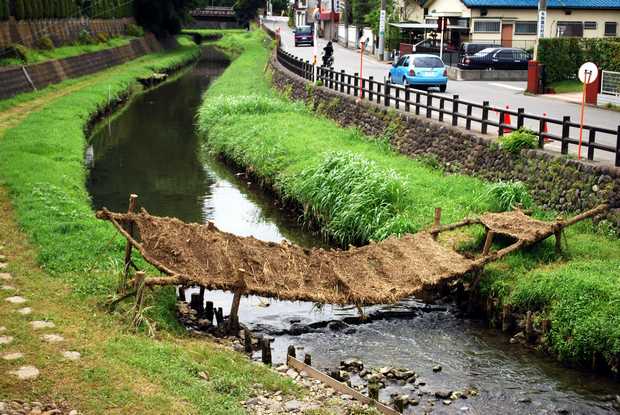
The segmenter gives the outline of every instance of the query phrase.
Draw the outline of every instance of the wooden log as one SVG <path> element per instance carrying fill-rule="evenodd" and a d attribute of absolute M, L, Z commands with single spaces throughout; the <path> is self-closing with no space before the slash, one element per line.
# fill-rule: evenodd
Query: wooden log
<path fill-rule="evenodd" d="M 224 326 L 223 308 L 219 307 L 214 310 L 215 312 L 215 317 L 217 321 L 217 327 L 219 328 Z"/>
<path fill-rule="evenodd" d="M 533 326 L 533 316 L 532 312 L 528 310 L 526 313 L 525 331 L 526 339 L 529 343 L 532 343 L 535 339 L 535 334 Z"/>
<path fill-rule="evenodd" d="M 509 332 L 512 326 L 512 309 L 511 304 L 504 304 L 502 308 L 502 332 Z"/>
<path fill-rule="evenodd" d="M 433 226 L 433 231 L 434 231 L 440 228 L 441 223 L 441 219 L 442 209 L 438 206 L 435 210 Z M 439 232 L 431 232 L 433 239 L 437 239 L 438 235 Z"/>
<path fill-rule="evenodd" d="M 204 306 L 202 300 L 202 298 L 199 293 L 192 293 L 191 296 L 190 304 L 190 308 L 196 311 L 198 317 L 202 317 L 204 314 Z"/>
<path fill-rule="evenodd" d="M 140 324 L 144 301 L 145 279 L 145 272 L 137 272 L 136 274 L 134 287 L 136 292 L 136 302 L 134 306 L 133 312 L 132 325 L 136 328 Z"/>
<path fill-rule="evenodd" d="M 208 301 L 206 302 L 205 311 L 205 318 L 209 320 L 214 324 L 214 306 L 212 301 Z"/>
<path fill-rule="evenodd" d="M 246 329 L 244 331 L 244 349 L 245 353 L 250 354 L 252 354 L 253 350 L 252 343 L 252 338 L 250 330 Z"/>
<path fill-rule="evenodd" d="M 129 239 L 126 244 L 125 250 L 124 265 L 124 270 L 125 278 L 128 274 L 130 265 L 132 264 L 131 258 L 132 248 L 132 244 Z M 138 194 L 131 194 L 129 198 L 129 204 L 127 213 L 133 213 L 137 205 Z M 126 225 L 128 234 L 133 236 L 134 226 L 133 222 L 131 222 Z"/>
<path fill-rule="evenodd" d="M 262 362 L 267 365 L 272 365 L 271 346 L 270 339 L 267 337 L 263 337 L 261 340 L 261 344 Z"/>
<path fill-rule="evenodd" d="M 294 359 L 296 356 L 296 350 L 294 345 L 289 345 L 287 351 L 287 356 L 292 356 Z"/>
<path fill-rule="evenodd" d="M 234 294 L 230 312 L 229 317 L 228 326 L 228 330 L 229 334 L 234 334 L 238 333 L 239 329 L 239 322 L 238 313 L 242 292 L 241 290 L 237 290 Z"/>
<path fill-rule="evenodd" d="M 306 353 L 304 357 L 304 364 L 311 366 L 312 362 L 311 355 L 308 353 Z"/>
<path fill-rule="evenodd" d="M 452 224 L 438 226 L 436 229 L 431 229 L 430 233 L 433 234 L 437 234 L 443 232 L 453 230 L 462 227 L 474 224 L 479 224 L 481 223 L 480 219 L 476 218 L 473 219 L 471 218 Z"/>
<path fill-rule="evenodd" d="M 487 256 L 489 254 L 492 244 L 495 233 L 491 230 L 487 230 L 486 237 L 482 254 L 483 256 Z"/>

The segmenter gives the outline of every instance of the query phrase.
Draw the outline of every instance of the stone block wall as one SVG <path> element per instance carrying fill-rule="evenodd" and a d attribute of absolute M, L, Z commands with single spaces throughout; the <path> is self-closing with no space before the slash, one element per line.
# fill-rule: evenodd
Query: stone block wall
<path fill-rule="evenodd" d="M 12 19 L 5 21 L 0 21 L 0 48 L 8 46 L 12 44 L 20 44 L 29 47 L 33 47 L 37 39 L 44 34 L 49 35 L 56 46 L 70 43 L 78 39 L 80 33 L 84 28 L 94 33 L 105 33 L 111 36 L 117 36 L 125 34 L 127 25 L 135 22 L 133 18 L 105 19 L 92 19 L 82 18 L 60 19 L 18 20 Z"/>
<path fill-rule="evenodd" d="M 477 176 L 491 181 L 508 180 L 520 180 L 527 184 L 532 196 L 538 204 L 546 208 L 564 212 L 582 211 L 602 203 L 609 203 L 612 208 L 606 217 L 620 230 L 620 169 L 610 165 L 582 162 L 540 150 L 523 150 L 518 156 L 500 149 L 496 140 L 433 120 L 388 108 L 366 101 L 357 104 L 355 98 L 323 87 L 309 87 L 306 80 L 290 72 L 277 62 L 274 54 L 271 60 L 274 87 L 290 94 L 292 99 L 301 100 L 311 104 L 322 113 L 344 126 L 358 127 L 367 135 L 382 136 L 388 131 L 393 148 L 406 155 L 416 157 L 432 155 L 449 171 Z"/>
<path fill-rule="evenodd" d="M 53 61 L 21 67 L 0 68 L 0 99 L 5 99 L 20 93 L 33 91 L 34 87 L 41 89 L 51 84 L 60 82 L 64 80 L 94 73 L 123 63 L 152 52 L 160 51 L 162 47 L 152 34 L 142 38 L 132 40 L 128 45 Z"/>

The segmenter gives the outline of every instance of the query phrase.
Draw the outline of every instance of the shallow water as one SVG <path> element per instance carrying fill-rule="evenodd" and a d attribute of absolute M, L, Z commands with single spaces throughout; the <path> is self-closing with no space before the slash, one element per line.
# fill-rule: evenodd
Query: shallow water
<path fill-rule="evenodd" d="M 562 410 L 577 414 L 615 413 L 610 403 L 603 400 L 606 395 L 619 393 L 620 385 L 599 377 L 563 368 L 553 361 L 508 343 L 508 339 L 494 330 L 486 330 L 481 322 L 459 319 L 449 306 L 429 306 L 410 300 L 394 307 L 374 307 L 366 310 L 384 317 L 362 325 L 325 324 L 356 315 L 356 310 L 329 306 L 319 309 L 310 303 L 279 302 L 255 297 L 242 298 L 239 317 L 254 330 L 274 336 L 274 361 L 283 361 L 288 344 L 296 345 L 300 353 L 311 352 L 314 366 L 335 367 L 344 358 L 357 357 L 370 367 L 396 366 L 415 370 L 428 384 L 421 389 L 432 393 L 439 389 L 461 390 L 472 386 L 480 391 L 480 396 L 454 402 L 450 407 L 437 402 L 431 413 L 532 414 L 558 413 Z M 324 245 L 319 239 L 301 228 L 295 217 L 281 210 L 275 200 L 216 160 L 205 155 L 195 131 L 194 116 L 203 92 L 225 67 L 225 63 L 203 60 L 184 75 L 134 99 L 127 109 L 104 125 L 93 135 L 87 156 L 90 172 L 88 185 L 95 209 L 105 206 L 114 211 L 126 211 L 129 193 L 138 193 L 140 204 L 155 215 L 176 216 L 186 221 L 199 222 L 213 220 L 220 229 L 240 235 L 252 235 L 262 240 L 275 241 L 286 239 L 304 246 Z M 225 309 L 230 308 L 231 294 L 213 291 L 208 298 Z M 415 413 L 421 413 L 429 396 L 422 396 Z M 295 335 L 289 333 L 307 330 L 309 324 L 319 326 L 311 332 Z M 444 369 L 439 373 L 433 373 L 432 367 L 438 364 Z"/>

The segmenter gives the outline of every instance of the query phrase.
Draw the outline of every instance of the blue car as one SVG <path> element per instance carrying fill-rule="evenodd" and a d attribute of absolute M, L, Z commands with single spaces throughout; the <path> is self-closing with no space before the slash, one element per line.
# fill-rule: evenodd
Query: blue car
<path fill-rule="evenodd" d="M 448 79 L 447 70 L 443 62 L 438 56 L 423 54 L 410 54 L 401 56 L 389 71 L 388 81 L 395 84 L 400 84 L 420 89 L 430 87 L 438 87 L 442 93 L 446 91 Z"/>

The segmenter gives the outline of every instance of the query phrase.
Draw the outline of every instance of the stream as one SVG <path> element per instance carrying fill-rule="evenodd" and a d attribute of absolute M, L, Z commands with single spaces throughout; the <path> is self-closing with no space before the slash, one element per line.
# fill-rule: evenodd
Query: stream
<path fill-rule="evenodd" d="M 616 413 L 610 398 L 620 392 L 620 385 L 603 377 L 564 368 L 551 359 L 509 343 L 509 338 L 494 330 L 486 329 L 483 322 L 461 318 L 451 305 L 426 305 L 411 299 L 394 306 L 367 307 L 365 311 L 376 317 L 366 324 L 348 324 L 345 320 L 358 314 L 355 308 L 325 306 L 320 308 L 311 303 L 278 301 L 251 296 L 242 298 L 239 319 L 256 333 L 263 333 L 274 337 L 273 350 L 274 362 L 284 362 L 288 344 L 294 344 L 300 353 L 311 353 L 313 365 L 319 368 L 336 368 L 341 360 L 351 357 L 360 358 L 367 367 L 397 367 L 414 370 L 426 384 L 412 393 L 424 392 L 420 407 L 410 407 L 406 413 L 420 413 L 435 391 L 474 388 L 480 392 L 478 396 L 457 400 L 447 407 L 437 400 L 431 414 L 473 413 L 488 414 L 593 414 Z M 240 235 L 278 242 L 284 239 L 306 247 L 326 245 L 320 239 L 300 226 L 296 216 L 281 209 L 272 196 L 263 192 L 260 187 L 208 155 L 195 131 L 194 115 L 208 86 L 226 67 L 226 63 L 205 57 L 184 74 L 133 99 L 121 113 L 101 123 L 92 136 L 86 154 L 86 162 L 90 172 L 87 184 L 95 210 L 104 206 L 114 211 L 126 211 L 130 192 L 139 194 L 139 204 L 155 215 L 177 217 L 188 222 L 214 221 L 218 229 Z M 227 311 L 233 294 L 215 291 L 207 294 L 208 299 Z M 392 389 L 382 389 L 382 398 L 387 398 Z M 435 365 L 441 365 L 441 372 L 432 372 Z"/>

